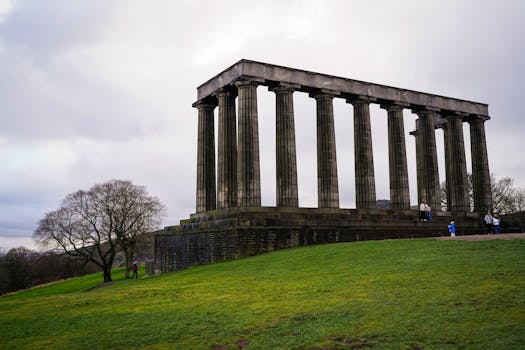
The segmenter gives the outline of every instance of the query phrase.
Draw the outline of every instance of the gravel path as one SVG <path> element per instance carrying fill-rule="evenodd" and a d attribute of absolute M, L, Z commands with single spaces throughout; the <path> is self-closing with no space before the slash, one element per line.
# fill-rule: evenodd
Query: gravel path
<path fill-rule="evenodd" d="M 505 234 L 497 234 L 499 235 L 493 234 L 473 235 L 469 235 L 452 237 L 448 236 L 438 237 L 435 239 L 448 240 L 454 240 L 475 241 L 479 241 L 499 239 L 507 240 L 516 239 L 525 239 L 525 233 L 511 233 Z"/>

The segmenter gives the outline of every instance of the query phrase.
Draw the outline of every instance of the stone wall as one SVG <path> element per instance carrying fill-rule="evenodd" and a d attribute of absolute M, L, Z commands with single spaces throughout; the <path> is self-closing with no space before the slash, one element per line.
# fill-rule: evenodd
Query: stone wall
<path fill-rule="evenodd" d="M 519 212 L 515 213 L 509 214 L 501 216 L 501 228 L 503 233 L 514 232 L 518 231 L 519 232 L 525 232 L 525 212 Z"/>
<path fill-rule="evenodd" d="M 385 239 L 427 237 L 448 235 L 448 225 L 452 217 L 450 213 L 436 213 L 432 222 L 421 222 L 418 218 L 419 213 L 415 211 L 325 209 L 305 209 L 255 207 L 217 210 L 193 215 L 187 220 L 182 220 L 180 225 L 168 227 L 156 235 L 154 269 L 161 272 L 168 272 L 220 261 L 226 261 L 268 252 L 275 250 L 315 244 Z M 458 235 L 483 233 L 481 223 L 477 215 L 463 215 L 455 218 Z"/>
<path fill-rule="evenodd" d="M 155 242 L 155 269 L 162 272 L 179 270 L 193 266 L 206 264 L 219 261 L 232 260 L 240 257 L 240 253 L 238 241 L 236 233 L 230 230 L 198 232 L 188 233 L 181 233 L 178 226 L 167 228 L 167 233 L 157 235 Z"/>

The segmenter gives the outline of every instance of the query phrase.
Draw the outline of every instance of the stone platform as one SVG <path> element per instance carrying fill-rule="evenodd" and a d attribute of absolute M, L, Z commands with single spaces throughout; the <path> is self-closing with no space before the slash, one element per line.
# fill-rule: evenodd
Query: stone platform
<path fill-rule="evenodd" d="M 409 210 L 287 208 L 275 207 L 235 207 L 192 214 L 188 220 L 181 220 L 180 225 L 166 227 L 155 236 L 155 257 L 154 268 L 163 273 L 214 262 L 232 260 L 247 256 L 251 256 L 275 250 L 314 244 L 402 238 L 435 237 L 448 235 L 448 224 L 455 219 L 458 235 L 481 234 L 483 230 L 481 218 L 477 214 L 465 213 L 435 212 L 431 222 L 420 222 L 419 211 Z"/>

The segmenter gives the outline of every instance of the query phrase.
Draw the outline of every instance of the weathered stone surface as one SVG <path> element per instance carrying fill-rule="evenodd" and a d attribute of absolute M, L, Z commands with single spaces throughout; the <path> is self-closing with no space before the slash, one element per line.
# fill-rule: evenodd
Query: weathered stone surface
<path fill-rule="evenodd" d="M 484 125 L 485 119 L 483 118 L 476 117 L 469 120 L 470 128 L 471 149 L 472 167 L 472 176 L 474 200 L 474 212 L 482 213 L 492 209 L 491 195 L 490 176 L 487 153 L 485 130 Z"/>
<path fill-rule="evenodd" d="M 451 211 L 451 209 L 454 205 L 451 203 L 450 199 L 452 196 L 451 192 L 454 185 L 454 178 L 452 174 L 452 167 L 454 166 L 452 162 L 451 151 L 450 138 L 449 133 L 450 135 L 449 127 L 448 123 L 444 123 L 441 127 L 443 131 L 444 139 L 444 154 L 445 158 L 446 186 L 445 190 L 446 192 L 447 211 Z"/>
<path fill-rule="evenodd" d="M 260 176 L 259 151 L 258 121 L 257 104 L 257 83 L 249 80 L 241 80 L 236 83 L 238 90 L 238 166 L 237 174 L 238 186 L 238 206 L 261 206 Z"/>
<path fill-rule="evenodd" d="M 278 207 L 298 207 L 297 167 L 296 156 L 295 131 L 294 120 L 293 95 L 294 88 L 287 86 L 280 86 L 270 89 L 276 93 L 276 190 L 277 194 L 276 199 Z"/>
<path fill-rule="evenodd" d="M 359 99 L 348 100 L 348 102 L 353 104 L 354 114 L 354 141 L 355 165 L 356 208 L 361 209 L 371 209 L 376 208 L 376 201 L 375 182 L 373 156 L 369 106 L 370 100 L 365 98 L 357 98 Z"/>
<path fill-rule="evenodd" d="M 237 189 L 237 136 L 235 104 L 235 96 L 231 91 L 221 90 L 216 95 L 218 99 L 219 110 L 218 123 L 218 173 L 217 190 L 218 194 L 217 205 L 218 208 L 225 208 L 237 206 L 237 198 L 238 194 Z"/>
<path fill-rule="evenodd" d="M 199 109 L 199 129 L 197 183 L 197 213 L 158 234 L 155 243 L 155 266 L 149 270 L 170 271 L 216 261 L 229 260 L 279 249 L 303 245 L 361 240 L 446 235 L 448 222 L 455 219 L 459 234 L 480 233 L 480 215 L 464 212 L 467 202 L 465 197 L 466 175 L 462 120 L 470 122 L 475 204 L 478 214 L 490 207 L 490 182 L 483 121 L 488 119 L 487 105 L 293 69 L 243 60 L 199 87 L 199 101 L 193 105 Z M 316 99 L 317 113 L 318 209 L 298 208 L 296 158 L 292 91 L 306 91 Z M 261 207 L 257 102 L 257 84 L 268 85 L 276 94 L 277 208 Z M 334 95 L 354 104 L 357 210 L 339 209 L 339 201 L 333 106 Z M 369 107 L 371 101 L 381 104 L 388 112 L 389 152 L 391 204 L 394 209 L 376 210 L 374 172 Z M 433 208 L 433 222 L 420 222 L 417 211 L 406 210 L 409 206 L 408 182 L 402 108 L 412 108 L 419 117 L 416 123 L 416 148 L 419 202 L 426 202 Z M 451 212 L 441 212 L 435 133 L 435 127 L 445 128 L 445 140 L 448 190 Z M 213 210 L 213 107 L 219 103 L 219 145 L 217 210 Z M 236 132 L 235 98 L 238 94 L 238 136 Z"/>
<path fill-rule="evenodd" d="M 296 69 L 243 59 L 233 65 L 198 87 L 198 100 L 204 99 L 219 89 L 232 84 L 239 79 L 258 79 L 265 82 L 265 86 L 281 82 L 299 85 L 298 91 L 313 93 L 321 89 L 327 89 L 340 93 L 342 98 L 349 98 L 360 95 L 375 98 L 382 103 L 395 102 L 400 102 L 408 105 L 410 109 L 425 107 L 437 108 L 446 111 L 456 111 L 476 115 L 488 116 L 488 108 L 486 104 L 431 94 L 366 82 Z"/>
<path fill-rule="evenodd" d="M 317 111 L 317 157 L 318 179 L 318 208 L 339 208 L 339 203 L 338 181 L 337 170 L 337 163 L 335 139 L 334 119 L 333 110 L 333 95 L 323 92 L 311 95 L 316 99 Z"/>
<path fill-rule="evenodd" d="M 419 117 L 418 146 L 418 163 L 421 167 L 420 172 L 421 179 L 417 179 L 420 186 L 421 200 L 431 206 L 433 211 L 441 210 L 440 192 L 440 188 L 438 168 L 436 146 L 434 119 L 434 111 L 426 109 L 415 111 Z"/>
<path fill-rule="evenodd" d="M 419 222 L 418 212 L 409 210 L 345 209 L 328 208 L 324 209 L 260 207 L 242 208 L 238 207 L 207 212 L 193 215 L 187 220 L 183 220 L 179 226 L 167 227 L 162 234 L 156 236 L 155 245 L 155 268 L 167 272 L 219 261 L 230 260 L 286 248 L 316 244 L 379 239 L 408 238 L 438 236 L 448 235 L 447 226 L 451 219 L 455 219 L 458 235 L 482 233 L 479 215 L 472 214 L 451 218 L 450 213 L 436 212 L 432 222 Z"/>
<path fill-rule="evenodd" d="M 410 201 L 407 160 L 403 116 L 403 106 L 395 104 L 390 104 L 381 106 L 388 111 L 388 131 L 389 165 L 390 195 L 390 205 L 392 209 L 410 209 Z"/>
<path fill-rule="evenodd" d="M 196 201 L 196 212 L 212 210 L 216 208 L 215 166 L 215 153 L 214 130 L 214 111 L 215 105 L 207 103 L 200 103 L 195 106 L 198 108 L 198 140 L 197 163 L 197 178 Z"/>
<path fill-rule="evenodd" d="M 445 153 L 447 192 L 447 211 L 470 211 L 468 193 L 467 176 L 463 130 L 463 125 L 462 115 L 446 115 L 445 140 Z"/>
<path fill-rule="evenodd" d="M 418 197 L 418 205 L 423 202 L 423 162 L 421 158 L 422 156 L 422 150 L 423 150 L 421 134 L 420 129 L 420 122 L 418 118 L 415 122 L 415 130 L 410 133 L 415 137 L 416 162 L 417 191 Z"/>

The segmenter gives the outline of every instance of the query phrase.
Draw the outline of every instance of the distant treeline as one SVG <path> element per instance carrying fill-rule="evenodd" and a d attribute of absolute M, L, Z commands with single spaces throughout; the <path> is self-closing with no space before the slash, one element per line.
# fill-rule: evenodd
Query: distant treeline
<path fill-rule="evenodd" d="M 83 275 L 101 270 L 92 264 L 86 264 L 65 254 L 59 254 L 51 252 L 37 252 L 22 247 L 10 249 L 7 253 L 0 253 L 0 295 L 54 281 Z"/>

